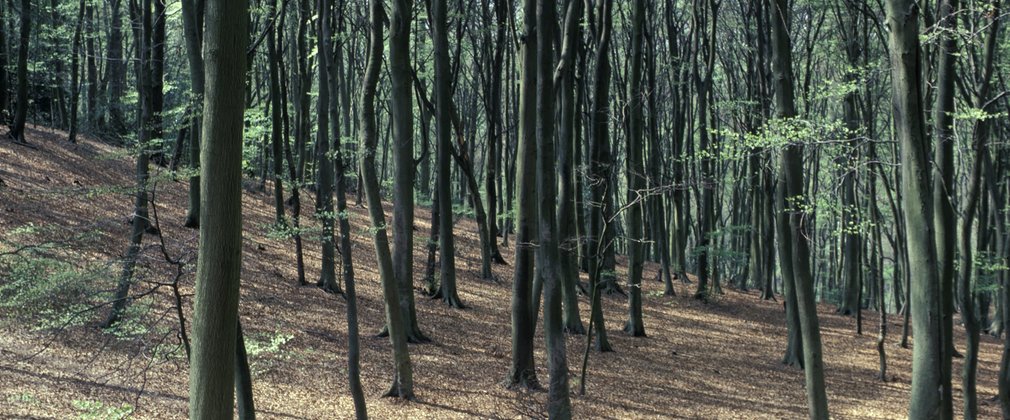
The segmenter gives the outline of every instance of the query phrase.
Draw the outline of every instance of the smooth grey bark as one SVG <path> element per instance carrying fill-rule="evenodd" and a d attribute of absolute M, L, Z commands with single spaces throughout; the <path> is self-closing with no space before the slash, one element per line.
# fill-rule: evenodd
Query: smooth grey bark
<path fill-rule="evenodd" d="M 246 59 L 245 52 L 248 41 L 248 4 L 246 0 L 210 0 L 207 4 L 206 50 L 208 59 L 206 63 L 207 89 L 204 103 L 203 134 L 205 140 L 201 146 L 201 198 L 200 233 L 193 319 L 193 351 L 190 369 L 189 400 L 189 418 L 203 420 L 231 418 L 234 408 L 234 381 L 238 333 L 238 309 L 242 248 L 242 219 L 241 154 L 243 137 Z"/>
<path fill-rule="evenodd" d="M 919 10 L 914 0 L 886 0 L 889 45 L 892 79 L 892 107 L 896 136 L 900 149 L 903 214 L 907 236 L 908 271 L 911 279 L 910 292 L 910 307 L 914 336 L 911 390 L 909 418 L 942 418 L 942 397 L 951 383 L 943 378 L 944 353 L 942 332 L 940 279 L 937 271 L 937 253 L 933 221 L 933 204 L 928 137 L 925 132 L 922 92 L 922 60 L 919 39 Z"/>
<path fill-rule="evenodd" d="M 189 70 L 191 90 L 189 100 L 191 104 L 191 114 L 187 115 L 190 124 L 189 131 L 190 135 L 189 148 L 190 166 L 192 170 L 199 170 L 201 126 L 205 81 L 203 51 L 203 33 L 205 0 L 182 0 L 182 12 L 183 24 Z M 184 223 L 186 227 L 195 228 L 199 227 L 200 213 L 200 179 L 199 172 L 195 172 L 189 179 L 189 187 L 187 215 Z"/>
<path fill-rule="evenodd" d="M 397 397 L 409 400 L 414 398 L 412 374 L 412 368 L 407 345 L 407 322 L 401 309 L 401 298 L 388 240 L 385 216 L 381 199 L 375 160 L 377 137 L 377 128 L 375 110 L 375 97 L 382 61 L 383 39 L 383 19 L 385 15 L 381 0 L 369 0 L 369 20 L 370 34 L 367 55 L 367 65 L 362 82 L 360 109 L 360 140 L 363 146 L 360 155 L 360 165 L 371 224 L 369 228 L 374 244 L 385 304 L 386 323 L 391 343 L 395 370 L 393 382 L 385 396 Z"/>
<path fill-rule="evenodd" d="M 626 138 L 626 175 L 628 182 L 626 201 L 628 208 L 628 230 L 627 234 L 628 254 L 628 319 L 624 328 L 625 332 L 636 337 L 646 336 L 643 320 L 642 297 L 641 287 L 645 255 L 644 256 L 645 231 L 643 225 L 648 192 L 644 190 L 646 186 L 646 175 L 644 161 L 644 122 L 643 109 L 645 105 L 642 85 L 643 73 L 643 51 L 644 47 L 646 10 L 644 0 L 635 0 L 633 4 L 631 50 L 627 92 L 628 112 L 628 134 Z"/>
<path fill-rule="evenodd" d="M 518 127 L 519 131 L 516 161 L 516 229 L 515 262 L 511 303 L 512 345 L 512 359 L 507 381 L 508 388 L 540 389 L 534 364 L 533 343 L 535 326 L 533 315 L 533 279 L 535 274 L 534 245 L 537 233 L 536 219 L 537 211 L 535 174 L 536 170 L 536 134 L 537 57 L 538 33 L 535 19 L 525 19 L 523 28 L 525 36 L 520 46 L 521 67 L 520 72 Z M 536 0 L 522 0 L 524 16 L 536 16 Z"/>
<path fill-rule="evenodd" d="M 581 31 L 580 27 L 583 11 L 583 1 L 569 1 L 564 20 L 564 31 L 560 55 L 561 59 L 554 76 L 560 91 L 560 108 L 559 141 L 557 147 L 557 156 L 559 171 L 559 200 L 557 220 L 559 237 L 564 326 L 566 332 L 576 334 L 584 334 L 585 330 L 579 314 L 576 284 L 579 278 L 578 255 L 579 238 L 576 227 L 578 220 L 576 201 L 575 157 L 576 137 L 578 130 L 576 90 L 576 78 L 575 63 L 577 52 L 581 43 Z"/>
<path fill-rule="evenodd" d="M 451 82 L 452 75 L 450 70 L 447 22 L 447 7 L 446 0 L 435 0 L 432 4 L 435 82 L 434 80 L 437 157 L 437 180 L 436 187 L 438 196 L 439 216 L 439 246 L 440 268 L 439 275 L 441 300 L 452 307 L 459 308 L 465 307 L 457 294 L 451 186 L 451 130 Z"/>
<path fill-rule="evenodd" d="M 935 210 L 932 222 L 934 226 L 941 299 L 942 321 L 942 333 L 945 354 L 942 358 L 942 373 L 944 383 L 950 382 L 952 375 L 952 356 L 954 352 L 953 335 L 954 289 L 956 242 L 956 218 L 954 204 L 956 189 L 954 174 L 954 149 L 955 137 L 954 128 L 956 63 L 958 54 L 956 36 L 959 4 L 959 0 L 940 0 L 937 23 L 940 33 L 935 94 L 935 103 L 933 109 L 933 126 L 935 155 L 933 168 L 932 193 L 932 204 Z M 942 402 L 943 415 L 947 418 L 953 418 L 952 388 L 947 386 L 943 391 Z"/>
<path fill-rule="evenodd" d="M 803 176 L 803 143 L 792 142 L 783 150 L 781 159 L 785 190 L 784 201 L 789 220 L 789 235 L 791 244 L 793 277 L 803 345 L 803 357 L 809 414 L 810 418 L 819 420 L 829 418 L 822 357 L 822 349 L 810 263 L 809 238 L 806 227 L 807 215 L 803 207 L 807 200 L 804 195 Z M 789 35 L 790 10 L 788 0 L 774 0 L 771 23 L 772 68 L 775 75 L 774 83 L 777 117 L 786 121 L 796 117 L 793 77 L 791 41 Z"/>
<path fill-rule="evenodd" d="M 414 204 L 413 108 L 412 73 L 410 65 L 410 31 L 413 0 L 393 0 L 391 13 L 389 17 L 389 73 L 391 81 L 389 108 L 391 115 L 394 173 L 392 200 L 394 204 L 392 221 L 393 233 L 393 265 L 399 290 L 399 302 L 410 342 L 425 342 L 429 340 L 420 330 L 417 319 L 413 291 L 413 238 Z"/>
<path fill-rule="evenodd" d="M 537 172 L 539 241 L 536 253 L 538 272 L 542 279 L 544 287 L 544 328 L 548 362 L 549 380 L 547 408 L 549 418 L 563 420 L 572 418 L 565 337 L 563 330 L 561 285 L 561 259 L 559 250 L 556 206 L 557 198 L 557 175 L 555 157 L 555 127 L 554 52 L 555 27 L 557 23 L 556 2 L 552 0 L 538 0 L 536 14 L 538 39 L 537 84 Z"/>
<path fill-rule="evenodd" d="M 332 0 L 319 0 L 317 12 L 319 28 L 318 47 L 318 60 L 317 131 L 316 142 L 317 192 L 318 217 L 322 222 L 321 275 L 315 285 L 330 293 L 343 293 L 336 280 L 336 251 L 334 231 L 336 216 L 333 199 L 334 177 L 333 159 L 330 155 L 330 101 L 331 89 L 329 85 L 332 81 L 330 77 L 329 69 L 332 65 L 332 50 L 330 43 L 332 38 L 330 16 L 332 9 Z"/>

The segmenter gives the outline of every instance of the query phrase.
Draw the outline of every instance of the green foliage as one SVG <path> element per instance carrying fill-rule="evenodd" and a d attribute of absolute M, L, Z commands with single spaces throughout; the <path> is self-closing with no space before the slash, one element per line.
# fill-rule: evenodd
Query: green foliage
<path fill-rule="evenodd" d="M 78 419 L 83 420 L 120 420 L 129 418 L 135 409 L 132 405 L 126 404 L 115 406 L 106 404 L 99 401 L 85 400 L 74 400 L 73 405 L 79 411 Z"/>
<path fill-rule="evenodd" d="M 283 334 L 276 330 L 274 333 L 267 333 L 249 334 L 245 336 L 245 342 L 246 352 L 249 359 L 250 369 L 253 374 L 261 374 L 267 371 L 278 362 L 289 359 L 291 355 L 284 345 L 295 337 L 290 334 Z"/>
<path fill-rule="evenodd" d="M 0 312 L 4 313 L 2 323 L 30 323 L 35 330 L 42 330 L 80 325 L 87 321 L 88 307 L 87 302 L 99 293 L 103 281 L 113 277 L 111 268 L 106 264 L 96 262 L 78 265 L 71 255 L 77 247 L 93 239 L 94 233 L 88 232 L 73 236 L 68 240 L 44 239 L 61 233 L 54 229 L 28 224 L 13 229 L 0 239 Z"/>

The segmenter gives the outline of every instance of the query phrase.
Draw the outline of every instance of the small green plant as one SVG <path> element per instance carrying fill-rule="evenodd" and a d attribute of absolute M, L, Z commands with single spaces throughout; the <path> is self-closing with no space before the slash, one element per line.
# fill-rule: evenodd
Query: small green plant
<path fill-rule="evenodd" d="M 249 358 L 250 368 L 251 372 L 255 375 L 262 374 L 271 368 L 276 361 L 281 360 L 286 360 L 290 358 L 290 354 L 283 348 L 285 344 L 295 337 L 292 335 L 275 332 L 272 334 L 250 334 L 245 337 L 245 342 L 246 352 Z"/>
<path fill-rule="evenodd" d="M 117 406 L 108 405 L 99 401 L 85 400 L 74 400 L 73 405 L 79 412 L 78 419 L 85 420 L 119 420 L 128 418 L 133 413 L 135 409 L 132 405 L 124 404 Z"/>

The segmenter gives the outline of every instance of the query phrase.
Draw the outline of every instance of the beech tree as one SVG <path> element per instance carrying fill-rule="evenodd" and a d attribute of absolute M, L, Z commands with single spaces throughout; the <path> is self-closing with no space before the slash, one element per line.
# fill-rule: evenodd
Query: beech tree
<path fill-rule="evenodd" d="M 234 381 L 238 335 L 238 308 L 242 245 L 241 162 L 244 104 L 248 15 L 248 3 L 243 0 L 209 0 L 206 4 L 206 66 L 207 84 L 202 125 L 201 166 L 201 187 L 200 240 L 194 308 L 193 351 L 190 369 L 189 405 L 190 417 L 196 419 L 218 419 L 231 417 L 234 409 Z"/>

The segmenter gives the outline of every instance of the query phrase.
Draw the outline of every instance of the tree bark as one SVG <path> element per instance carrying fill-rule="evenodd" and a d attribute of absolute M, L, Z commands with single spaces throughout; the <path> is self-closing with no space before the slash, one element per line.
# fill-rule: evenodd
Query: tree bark
<path fill-rule="evenodd" d="M 782 175 L 784 179 L 784 202 L 789 221 L 793 277 L 803 345 L 803 356 L 809 414 L 811 419 L 825 419 L 829 418 L 823 371 L 822 350 L 812 276 L 810 271 L 809 238 L 806 229 L 806 211 L 803 207 L 806 200 L 803 189 L 803 144 L 794 142 L 788 145 L 782 153 Z M 791 44 L 789 33 L 789 4 L 787 0 L 775 0 L 771 29 L 775 97 L 778 117 L 787 122 L 796 116 L 794 97 Z"/>
<path fill-rule="evenodd" d="M 414 399 L 411 361 L 409 356 L 407 344 L 408 326 L 400 305 L 401 297 L 390 251 L 385 216 L 382 204 L 375 162 L 377 135 L 375 108 L 375 94 L 382 62 L 384 13 L 381 0 L 369 0 L 369 20 L 370 34 L 367 65 L 363 79 L 360 108 L 360 135 L 363 149 L 360 155 L 360 165 L 371 224 L 369 228 L 374 242 L 385 304 L 386 322 L 392 347 L 395 375 L 391 386 L 385 395 L 409 400 Z"/>
<path fill-rule="evenodd" d="M 942 397 L 951 383 L 943 377 L 944 353 L 942 332 L 940 279 L 937 271 L 937 252 L 934 233 L 932 187 L 930 183 L 930 159 L 923 112 L 921 68 L 922 64 L 919 42 L 918 8 L 913 0 L 887 0 L 886 4 L 893 91 L 892 106 L 897 141 L 900 145 L 901 176 L 904 194 L 903 216 L 907 230 L 908 270 L 911 277 L 911 317 L 914 331 L 913 368 L 909 418 L 942 418 Z"/>
<path fill-rule="evenodd" d="M 248 41 L 248 3 L 244 0 L 210 0 L 207 4 L 207 86 L 202 125 L 204 142 L 201 153 L 201 203 L 202 207 L 193 321 L 193 354 L 190 369 L 189 412 L 192 419 L 216 419 L 229 418 L 233 415 L 239 291 L 242 249 L 242 221 L 241 154 L 243 137 L 246 59 L 245 52 Z"/>

